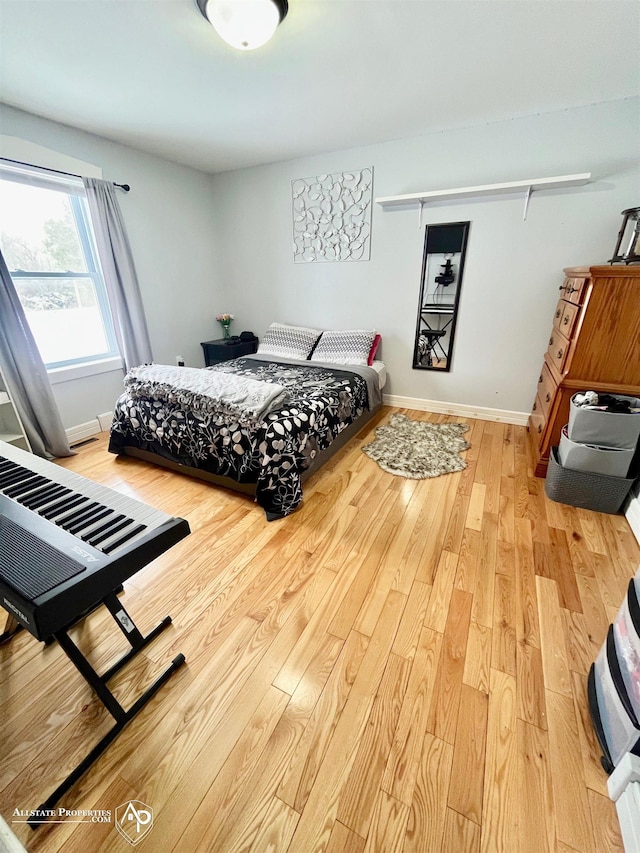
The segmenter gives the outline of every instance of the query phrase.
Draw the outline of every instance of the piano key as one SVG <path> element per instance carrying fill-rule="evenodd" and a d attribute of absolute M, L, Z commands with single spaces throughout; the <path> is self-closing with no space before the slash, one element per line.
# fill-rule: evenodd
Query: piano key
<path fill-rule="evenodd" d="M 90 520 L 78 530 L 73 534 L 87 543 L 93 536 L 93 535 L 104 529 L 105 525 L 111 524 L 120 514 L 114 514 L 113 510 L 108 509 L 105 513 L 100 513 Z"/>
<path fill-rule="evenodd" d="M 76 536 L 99 550 L 104 550 L 105 545 L 110 545 L 112 541 L 120 536 L 119 527 L 117 530 L 112 525 L 110 529 L 103 530 L 103 525 L 97 525 L 88 531 L 80 530 L 73 531 Z M 131 538 L 142 539 L 148 535 L 149 530 L 143 523 L 138 523 L 139 532 L 135 533 L 131 533 Z M 135 526 L 136 522 L 130 519 L 125 519 L 127 524 Z M 126 528 L 122 528 L 125 533 L 130 532 Z M 108 519 L 108 521 L 113 521 L 113 519 Z M 100 535 L 102 532 L 104 536 Z"/>
<path fill-rule="evenodd" d="M 63 514 L 67 509 L 71 508 L 80 502 L 84 502 L 85 498 L 81 495 L 73 496 L 65 497 L 59 501 L 55 502 L 38 513 L 44 517 L 52 521 L 57 516 Z"/>
<path fill-rule="evenodd" d="M 68 530 L 77 524 L 80 528 L 84 522 L 85 524 L 88 519 L 96 514 L 99 510 L 106 510 L 106 508 L 94 501 L 93 501 L 81 509 L 79 507 L 77 511 L 73 512 L 71 518 L 67 519 L 60 523 L 61 526 Z"/>
<path fill-rule="evenodd" d="M 63 487 L 52 483 L 51 485 L 42 489 L 31 495 L 23 497 L 19 502 L 28 508 L 34 510 L 70 492 Z"/>
<path fill-rule="evenodd" d="M 9 468 L 14 469 L 21 467 L 17 461 L 11 460 L 5 457 L 0 460 L 0 469 L 4 470 Z"/>
<path fill-rule="evenodd" d="M 15 463 L 7 461 L 7 463 L 0 469 L 0 473 L 3 476 L 9 473 L 16 473 L 22 470 L 29 470 L 22 466 Z"/>
<path fill-rule="evenodd" d="M 154 508 L 141 505 L 137 506 L 135 512 L 131 512 L 131 499 L 124 495 L 119 494 L 108 503 L 110 509 L 115 513 L 121 513 L 136 520 L 147 527 L 150 528 L 158 526 L 158 521 L 163 514 Z"/>
<path fill-rule="evenodd" d="M 32 492 L 35 488 L 47 483 L 46 479 L 39 475 L 33 475 L 17 485 L 12 486 L 4 490 L 4 493 L 9 497 L 14 498 Z"/>
<path fill-rule="evenodd" d="M 123 515 L 128 515 L 127 510 L 129 507 L 129 502 L 124 496 L 119 495 L 111 501 L 109 506 L 104 505 L 110 516 Z M 85 534 L 89 535 L 94 530 L 90 529 L 92 526 L 92 522 L 88 521 L 82 535 L 85 536 Z"/>
<path fill-rule="evenodd" d="M 140 525 L 137 521 L 126 518 L 126 525 L 120 526 L 109 531 L 107 536 L 102 538 L 99 542 L 100 543 L 93 545 L 106 553 L 109 548 L 127 533 L 138 527 L 145 529 L 144 525 Z"/>
<path fill-rule="evenodd" d="M 138 521 L 151 530 L 165 523 L 168 517 L 165 513 L 109 488 L 93 482 L 70 471 L 65 468 L 30 454 L 25 461 L 25 452 L 4 443 L 0 452 L 0 464 L 26 468 L 27 464 L 32 473 L 41 474 L 50 480 L 77 493 L 117 510 Z"/>
<path fill-rule="evenodd" d="M 90 501 L 84 496 L 69 490 L 65 490 L 60 500 L 54 498 L 36 508 L 36 512 L 55 523 L 66 517 L 67 512 L 75 509 L 78 513 Z"/>
<path fill-rule="evenodd" d="M 3 490 L 6 495 L 17 500 L 32 509 L 38 509 L 44 515 L 46 510 L 52 509 L 52 504 L 64 497 L 72 494 L 69 490 L 51 483 L 44 477 L 40 475 L 34 475 L 25 469 L 25 475 L 19 483 Z M 47 512 L 52 519 L 56 516 Z"/>
<path fill-rule="evenodd" d="M 148 529 L 143 527 L 143 529 L 138 533 L 132 536 L 128 542 L 124 543 L 124 546 L 118 546 L 111 550 L 111 554 L 116 556 L 121 547 L 126 547 L 128 548 L 136 545 L 136 543 L 141 542 L 147 538 L 148 538 Z"/>
<path fill-rule="evenodd" d="M 45 482 L 33 486 L 22 491 L 18 494 L 12 495 L 7 495 L 23 505 L 31 507 L 30 505 L 34 503 L 41 505 L 43 501 L 48 501 L 55 497 L 61 497 L 62 493 L 59 488 Z"/>
<path fill-rule="evenodd" d="M 116 535 L 136 524 L 130 519 L 125 517 L 124 519 L 98 535 L 93 537 L 89 543 L 100 550 L 103 550 L 107 542 L 110 542 Z"/>
<path fill-rule="evenodd" d="M 89 544 L 94 545 L 94 543 L 100 541 L 107 536 L 114 526 L 123 521 L 128 522 L 129 520 L 124 516 L 120 514 L 112 518 L 108 519 L 106 523 L 100 526 L 89 535 L 85 537 L 81 537 Z"/>
<path fill-rule="evenodd" d="M 62 489 L 61 492 L 47 496 L 45 500 L 41 502 L 36 506 L 32 507 L 38 514 L 43 515 L 45 511 L 51 510 L 55 512 L 59 506 L 63 505 L 74 497 L 74 493 L 66 489 Z"/>
<path fill-rule="evenodd" d="M 28 468 L 15 462 L 6 461 L 7 463 L 4 467 L 2 471 L 3 474 L 11 471 L 15 472 L 22 471 L 32 471 Z"/>
<path fill-rule="evenodd" d="M 62 527 L 64 522 L 71 521 L 75 513 L 84 510 L 88 505 L 87 500 L 82 496 L 78 495 L 71 500 L 65 506 L 60 507 L 56 510 L 51 512 L 47 515 L 42 514 L 45 518 L 57 526 Z"/>
<path fill-rule="evenodd" d="M 162 520 L 163 513 L 151 507 L 144 508 L 134 515 L 128 511 L 128 507 L 126 503 L 122 508 L 122 511 L 140 523 L 145 525 L 148 528 L 152 528 L 164 523 Z"/>
<path fill-rule="evenodd" d="M 25 485 L 30 484 L 35 484 L 46 485 L 50 484 L 50 480 L 49 480 L 41 475 L 33 473 L 31 473 L 29 477 L 26 478 L 21 482 Z M 17 484 L 16 487 L 11 487 L 5 490 L 5 493 L 9 493 L 9 497 L 13 488 L 17 488 Z"/>
<path fill-rule="evenodd" d="M 121 512 L 146 524 L 147 527 L 156 527 L 167 519 L 165 514 L 123 494 L 109 490 L 110 494 L 105 498 L 105 487 L 90 482 L 88 486 L 76 491 L 103 503 L 115 512 Z"/>
<path fill-rule="evenodd" d="M 15 483 L 19 482 L 24 479 L 28 472 L 24 471 L 9 471 L 0 476 L 0 489 L 3 489 Z"/>
<path fill-rule="evenodd" d="M 112 511 L 105 507 L 98 507 L 95 512 L 91 513 L 88 517 L 76 521 L 68 528 L 69 532 L 81 538 L 83 532 L 87 532 L 89 530 L 101 520 L 110 514 Z"/>
<path fill-rule="evenodd" d="M 63 527 L 65 522 L 71 520 L 79 513 L 84 511 L 92 503 L 87 499 L 80 495 L 76 495 L 69 503 L 65 509 L 56 513 L 51 519 L 58 526 Z"/>
<path fill-rule="evenodd" d="M 103 544 L 102 549 L 105 553 L 109 555 L 126 544 L 135 536 L 145 530 L 144 526 L 139 524 L 131 528 L 123 535 L 113 541 L 109 542 Z"/>

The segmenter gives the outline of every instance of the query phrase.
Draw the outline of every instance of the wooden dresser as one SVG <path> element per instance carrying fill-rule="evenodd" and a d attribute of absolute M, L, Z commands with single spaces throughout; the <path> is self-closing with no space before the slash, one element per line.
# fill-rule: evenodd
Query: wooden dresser
<path fill-rule="evenodd" d="M 567 268 L 554 315 L 552 331 L 539 378 L 536 396 L 528 424 L 533 444 L 536 476 L 545 476 L 551 448 L 559 443 L 562 427 L 568 422 L 570 398 L 576 393 L 591 390 L 640 397 L 640 266 L 608 265 L 588 268 Z"/>

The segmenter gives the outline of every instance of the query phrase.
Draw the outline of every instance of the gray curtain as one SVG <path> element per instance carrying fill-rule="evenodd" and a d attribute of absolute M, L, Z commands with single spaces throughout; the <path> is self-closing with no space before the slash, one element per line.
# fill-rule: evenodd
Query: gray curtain
<path fill-rule="evenodd" d="M 152 354 L 133 257 L 113 184 L 99 179 L 83 178 L 100 260 L 103 273 L 120 353 L 127 369 L 152 361 Z"/>
<path fill-rule="evenodd" d="M 3 256 L 0 251 L 0 360 L 3 376 L 34 453 L 43 457 L 52 456 L 56 457 L 75 455 L 69 445 L 53 394 L 46 369 L 42 360 Z"/>

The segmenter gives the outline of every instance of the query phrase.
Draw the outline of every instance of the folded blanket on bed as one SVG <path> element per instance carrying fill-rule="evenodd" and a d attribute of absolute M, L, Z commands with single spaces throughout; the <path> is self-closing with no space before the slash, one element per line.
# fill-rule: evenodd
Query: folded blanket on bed
<path fill-rule="evenodd" d="M 243 423 L 258 421 L 270 411 L 284 403 L 288 396 L 285 387 L 276 383 L 254 379 L 236 374 L 197 368 L 174 367 L 166 365 L 152 364 L 131 368 L 125 377 L 124 384 L 131 396 L 138 396 L 170 403 L 178 403 L 194 411 L 227 414 Z"/>

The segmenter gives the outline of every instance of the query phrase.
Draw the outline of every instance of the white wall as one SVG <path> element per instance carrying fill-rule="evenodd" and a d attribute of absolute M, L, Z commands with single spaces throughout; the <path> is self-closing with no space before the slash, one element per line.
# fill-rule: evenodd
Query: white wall
<path fill-rule="evenodd" d="M 386 394 L 527 413 L 530 409 L 564 266 L 603 263 L 611 256 L 623 208 L 637 205 L 640 194 L 640 104 L 636 98 L 332 153 L 213 177 L 0 104 L 0 132 L 101 167 L 104 178 L 132 184 L 132 192 L 119 197 L 136 261 L 155 359 L 170 364 L 179 352 L 191 366 L 204 364 L 199 342 L 220 335 L 214 314 L 227 311 L 237 314 L 233 332 L 251 329 L 260 335 L 273 320 L 330 328 L 375 327 L 383 334 L 382 356 L 390 369 Z M 472 220 L 452 371 L 448 374 L 411 370 L 424 230 L 418 231 L 416 211 L 384 211 L 374 204 L 371 261 L 354 263 L 293 264 L 290 181 L 295 178 L 359 168 L 374 166 L 374 196 L 591 171 L 595 182 L 587 188 L 534 194 L 526 223 L 522 221 L 522 199 L 501 197 L 426 209 L 424 223 Z M 123 383 L 121 370 L 53 386 L 65 426 L 72 427 L 111 409 Z M 640 530 L 639 498 L 629 507 Z"/>
<path fill-rule="evenodd" d="M 261 335 L 273 319 L 328 328 L 375 327 L 383 334 L 382 355 L 390 370 L 387 394 L 519 412 L 530 410 L 564 266 L 604 262 L 611 255 L 624 208 L 638 204 L 640 169 L 637 155 L 640 103 L 631 99 L 352 149 L 212 177 L 127 147 L 0 105 L 0 131 L 100 166 L 105 178 L 132 184 L 132 193 L 119 195 L 136 262 L 156 361 L 171 363 L 179 352 L 191 365 L 203 365 L 199 342 L 220 334 L 214 314 L 227 310 L 237 315 L 232 332 L 250 329 Z M 417 228 L 417 211 L 373 209 L 371 261 L 367 262 L 293 264 L 290 181 L 296 177 L 374 166 L 374 196 L 591 171 L 595 182 L 584 188 L 533 194 L 526 223 L 522 221 L 522 198 L 500 197 L 425 208 L 424 223 L 472 220 L 451 373 L 411 369 L 424 231 Z M 55 386 L 65 425 L 72 426 L 110 409 L 122 383 L 118 372 Z"/>
<path fill-rule="evenodd" d="M 216 274 L 217 260 L 211 233 L 215 200 L 211 176 L 6 106 L 0 104 L 0 129 L 2 133 L 99 166 L 105 179 L 131 184 L 131 192 L 118 195 L 134 255 L 155 361 L 174 364 L 176 354 L 184 355 L 187 364 L 200 366 L 204 364 L 200 342 L 219 335 L 215 315 L 220 309 L 220 280 Z M 65 427 L 69 428 L 93 419 L 96 415 L 111 410 L 122 389 L 122 370 L 118 370 L 86 378 L 57 383 L 53 387 Z"/>
<path fill-rule="evenodd" d="M 376 327 L 383 336 L 382 355 L 389 369 L 388 394 L 520 412 L 530 411 L 564 266 L 604 263 L 612 254 L 623 208 L 639 204 L 640 174 L 637 148 L 640 128 L 638 100 L 627 100 L 439 133 L 223 174 L 215 177 L 215 233 L 219 246 L 219 266 L 225 294 L 220 310 L 236 313 L 235 330 L 251 329 L 261 335 L 272 320 L 328 328 Z M 592 171 L 595 183 L 583 188 L 533 194 L 526 222 L 522 221 L 523 198 L 497 197 L 425 208 L 423 223 L 472 221 L 451 373 L 411 370 L 424 234 L 417 226 L 418 211 L 385 210 L 374 204 L 370 262 L 293 264 L 290 180 L 327 172 L 339 172 L 374 166 L 374 197 Z"/>

